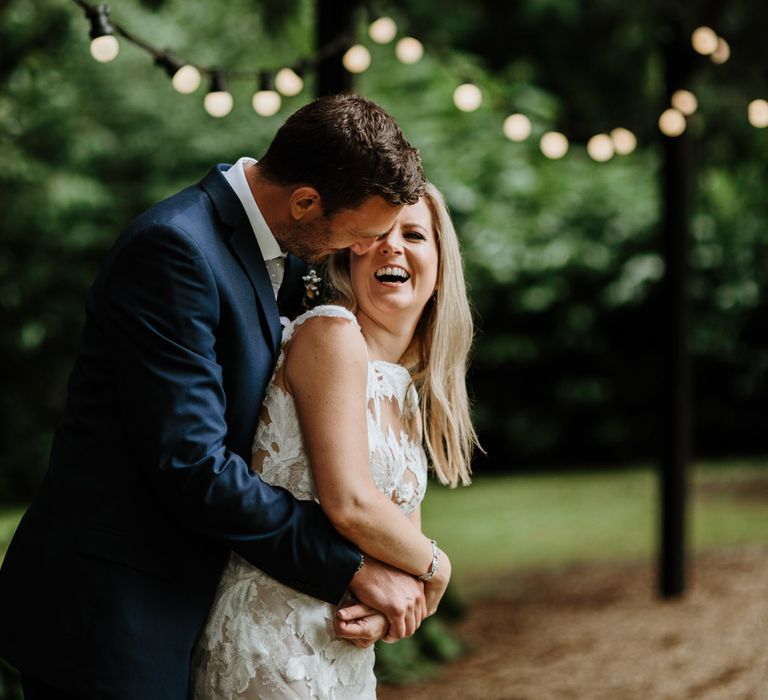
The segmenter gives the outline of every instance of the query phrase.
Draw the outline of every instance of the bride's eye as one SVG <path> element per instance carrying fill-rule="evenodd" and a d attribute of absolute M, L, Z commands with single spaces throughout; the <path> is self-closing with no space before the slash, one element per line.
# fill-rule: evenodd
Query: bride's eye
<path fill-rule="evenodd" d="M 422 233 L 418 231 L 415 230 L 411 231 L 404 232 L 404 237 L 410 240 L 426 240 L 426 236 Z"/>

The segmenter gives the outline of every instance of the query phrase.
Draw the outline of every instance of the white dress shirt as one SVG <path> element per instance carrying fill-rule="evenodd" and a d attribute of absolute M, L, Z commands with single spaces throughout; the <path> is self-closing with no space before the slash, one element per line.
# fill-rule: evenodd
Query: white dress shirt
<path fill-rule="evenodd" d="M 265 220 L 253 196 L 245 175 L 244 166 L 256 163 L 255 159 L 247 157 L 240 157 L 223 175 L 241 202 L 251 225 L 269 274 L 276 299 L 284 276 L 285 254 L 281 249 Z"/>

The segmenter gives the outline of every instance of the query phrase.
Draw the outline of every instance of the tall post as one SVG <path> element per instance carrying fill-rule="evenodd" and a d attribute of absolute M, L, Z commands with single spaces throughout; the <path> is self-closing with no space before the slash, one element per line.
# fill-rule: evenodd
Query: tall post
<path fill-rule="evenodd" d="M 662 185 L 662 249 L 665 266 L 665 274 L 662 286 L 662 331 L 663 365 L 661 399 L 662 411 L 660 470 L 661 516 L 659 571 L 659 593 L 666 598 L 681 596 L 686 586 L 686 527 L 687 475 L 690 458 L 691 402 L 690 395 L 691 379 L 689 349 L 688 265 L 691 165 L 690 141 L 687 132 L 677 137 L 662 136 L 663 154 Z M 667 105 L 673 92 L 686 86 L 691 74 L 690 50 L 681 26 L 676 22 L 664 46 L 665 77 Z"/>
<path fill-rule="evenodd" d="M 342 66 L 342 57 L 351 44 L 353 27 L 354 11 L 358 4 L 358 0 L 316 0 L 316 30 L 315 34 L 317 50 L 322 51 L 325 46 L 331 48 L 321 56 L 316 72 L 316 97 L 348 91 L 353 88 L 352 75 Z"/>

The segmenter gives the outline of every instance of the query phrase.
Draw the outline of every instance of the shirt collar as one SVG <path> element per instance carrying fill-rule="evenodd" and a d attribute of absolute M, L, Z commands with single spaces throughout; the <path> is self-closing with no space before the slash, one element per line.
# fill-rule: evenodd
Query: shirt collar
<path fill-rule="evenodd" d="M 285 255 L 266 222 L 253 196 L 245 174 L 244 167 L 257 162 L 254 158 L 240 157 L 223 175 L 238 197 L 242 204 L 249 220 L 264 260 L 271 260 L 276 258 L 285 257 Z"/>

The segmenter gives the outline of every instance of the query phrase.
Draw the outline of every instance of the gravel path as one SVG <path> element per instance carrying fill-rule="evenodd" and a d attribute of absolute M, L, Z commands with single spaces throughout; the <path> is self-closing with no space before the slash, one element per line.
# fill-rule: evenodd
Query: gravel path
<path fill-rule="evenodd" d="M 768 546 L 752 546 L 705 553 L 691 562 L 689 589 L 684 597 L 673 602 L 659 600 L 655 593 L 655 573 L 650 563 L 621 565 L 603 564 L 510 574 L 511 589 L 502 596 L 474 603 L 456 630 L 471 650 L 465 657 L 441 669 L 440 675 L 430 681 L 399 688 L 381 686 L 378 700 L 721 700 L 768 700 Z"/>

